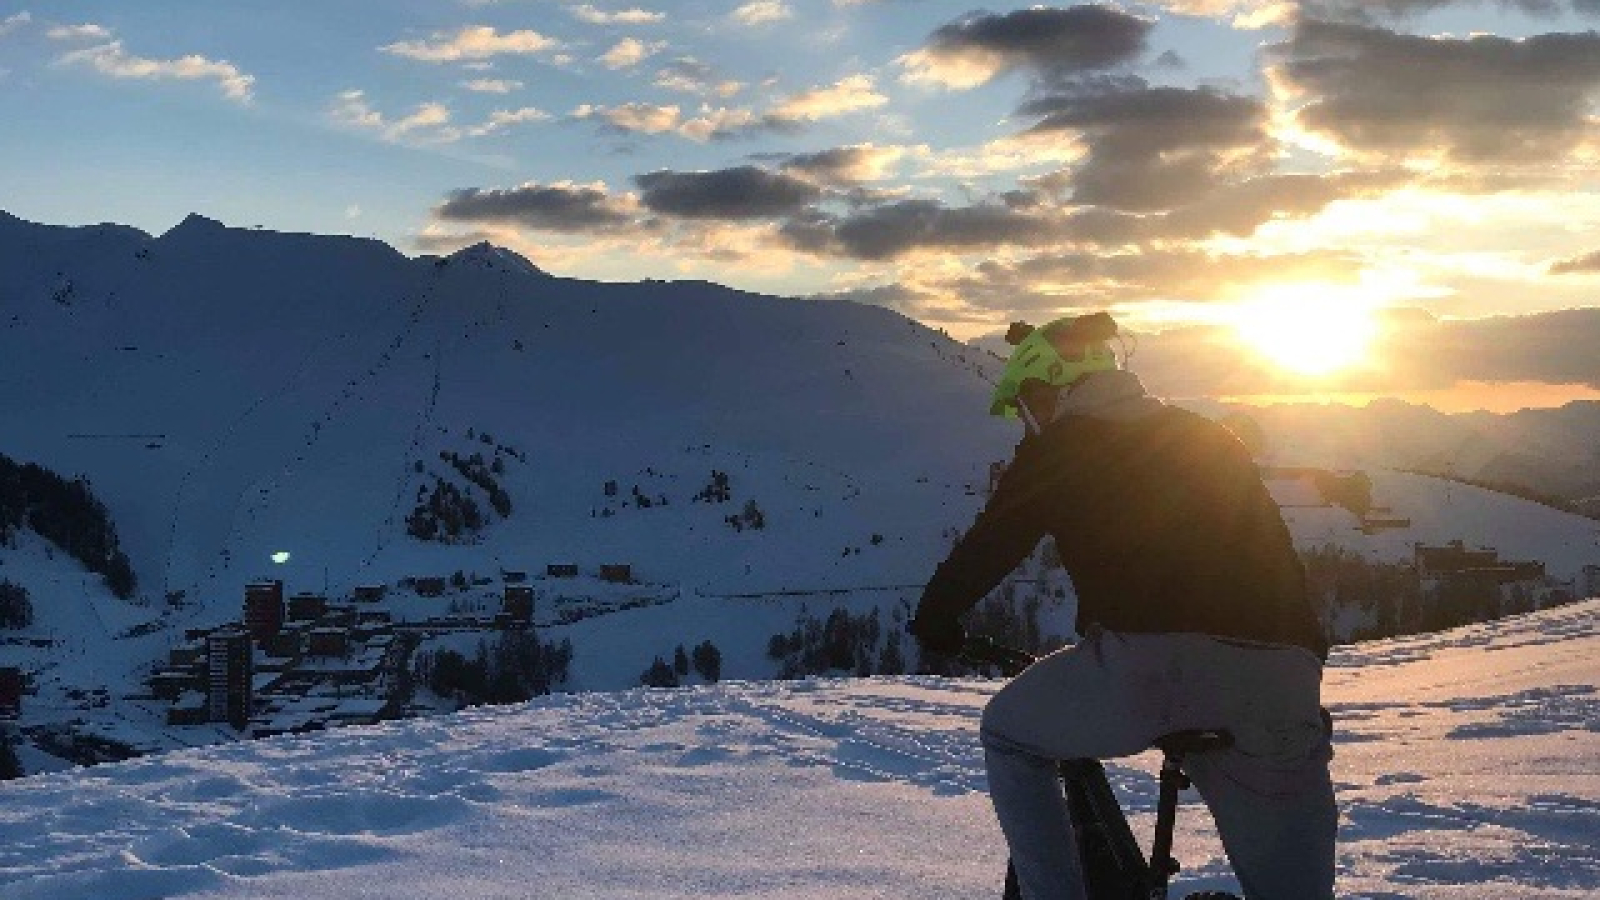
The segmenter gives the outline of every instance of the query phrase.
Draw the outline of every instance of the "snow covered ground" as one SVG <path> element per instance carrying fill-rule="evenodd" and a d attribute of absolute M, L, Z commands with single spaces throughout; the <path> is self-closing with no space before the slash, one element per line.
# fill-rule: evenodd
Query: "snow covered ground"
<path fill-rule="evenodd" d="M 999 682 L 905 678 L 727 684 L 678 690 L 563 695 L 521 706 L 180 752 L 0 784 L 0 894 L 9 900 L 280 897 L 287 898 L 699 898 L 996 897 L 1004 854 L 988 807 L 976 731 L 979 712 Z M 1600 891 L 1600 601 L 1589 602 L 1439 634 L 1340 648 L 1328 670 L 1326 700 L 1339 725 L 1334 766 L 1343 815 L 1339 859 L 1341 896 L 1369 898 L 1588 898 Z M 1198 804 L 1180 813 L 1181 890 L 1231 886 L 1224 859 Z M 1154 757 L 1148 755 L 1108 767 L 1141 836 L 1152 830 Z"/>

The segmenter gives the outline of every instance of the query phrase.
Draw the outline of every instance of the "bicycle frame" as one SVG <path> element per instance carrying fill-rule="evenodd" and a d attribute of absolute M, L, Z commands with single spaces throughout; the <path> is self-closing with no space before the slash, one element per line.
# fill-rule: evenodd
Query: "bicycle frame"
<path fill-rule="evenodd" d="M 1181 769 L 1185 754 L 1192 752 L 1206 752 L 1231 745 L 1232 736 L 1220 731 L 1181 732 L 1158 739 L 1157 745 L 1163 752 L 1156 826 L 1148 861 L 1145 857 L 1097 759 L 1071 759 L 1058 762 L 1058 772 L 1077 832 L 1078 851 L 1086 882 L 1091 888 L 1091 900 L 1168 900 L 1170 879 L 1181 867 L 1171 854 L 1180 791 L 1191 785 Z M 970 638 L 962 650 L 960 658 L 972 664 L 997 667 L 1008 677 L 1014 677 L 1037 660 L 1020 649 L 1004 647 L 987 638 Z M 1004 900 L 1022 900 L 1014 868 L 1008 863 Z M 1206 896 L 1222 900 L 1232 895 L 1207 892 Z"/>

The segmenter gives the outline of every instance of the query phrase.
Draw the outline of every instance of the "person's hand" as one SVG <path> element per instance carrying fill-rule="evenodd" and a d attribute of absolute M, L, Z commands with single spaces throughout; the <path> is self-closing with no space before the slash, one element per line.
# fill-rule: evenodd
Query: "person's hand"
<path fill-rule="evenodd" d="M 953 657 L 959 655 L 965 643 L 966 634 L 959 621 L 955 618 L 922 611 L 910 622 L 910 631 L 924 652 L 940 656 Z"/>

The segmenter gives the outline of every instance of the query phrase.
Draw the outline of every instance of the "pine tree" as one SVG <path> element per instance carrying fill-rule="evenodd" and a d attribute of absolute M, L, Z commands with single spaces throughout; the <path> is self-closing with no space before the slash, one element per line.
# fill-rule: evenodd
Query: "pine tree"
<path fill-rule="evenodd" d="M 641 676 L 641 682 L 644 686 L 662 688 L 675 688 L 679 686 L 678 678 L 672 667 L 658 655 L 649 668 L 644 671 Z"/>
<path fill-rule="evenodd" d="M 897 628 L 889 632 L 885 640 L 884 647 L 879 656 L 878 671 L 880 675 L 891 676 L 904 675 L 906 670 L 906 664 L 901 649 L 901 633 Z"/>
<path fill-rule="evenodd" d="M 674 671 L 680 680 L 687 677 L 690 670 L 690 664 L 688 656 L 682 644 L 679 644 L 676 648 L 674 654 L 673 667 Z"/>
<path fill-rule="evenodd" d="M 34 614 L 27 590 L 22 586 L 6 580 L 0 580 L 0 629 L 20 629 L 29 627 L 32 623 Z"/>
<path fill-rule="evenodd" d="M 720 680 L 722 661 L 722 656 L 720 651 L 709 639 L 694 648 L 692 652 L 692 660 L 695 669 L 706 682 L 715 683 Z"/>
<path fill-rule="evenodd" d="M 25 774 L 23 767 L 7 733 L 0 730 L 0 782 L 21 777 Z"/>

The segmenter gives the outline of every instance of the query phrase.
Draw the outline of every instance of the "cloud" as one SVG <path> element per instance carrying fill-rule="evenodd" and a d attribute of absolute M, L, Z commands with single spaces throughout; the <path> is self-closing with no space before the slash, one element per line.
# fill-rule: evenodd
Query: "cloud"
<path fill-rule="evenodd" d="M 370 106 L 363 90 L 348 90 L 338 94 L 329 110 L 329 117 L 335 122 L 350 128 L 374 134 L 385 141 L 393 143 L 449 143 L 460 139 L 463 133 L 451 124 L 451 112 L 443 104 L 432 102 L 420 104 L 409 114 L 399 119 L 390 119 Z"/>
<path fill-rule="evenodd" d="M 1346 153 L 1361 157 L 1391 160 L 1440 158 L 1462 165 L 1543 164 L 1561 160 L 1595 132 L 1589 109 L 1600 96 L 1600 33 L 1546 34 L 1520 39 L 1478 34 L 1464 39 L 1406 35 L 1370 26 L 1302 20 L 1287 41 L 1268 48 L 1275 64 L 1268 73 L 1288 104 L 1299 107 L 1293 117 L 1300 129 L 1334 143 Z"/>
<path fill-rule="evenodd" d="M 1219 235 L 1248 237 L 1266 221 L 1314 214 L 1341 197 L 1360 196 L 1392 187 L 1402 176 L 1394 173 L 1269 174 L 1215 187 L 1188 205 L 1157 213 L 1134 213 L 1096 206 L 1058 207 L 1039 192 L 1015 191 L 966 206 L 953 206 L 928 198 L 899 199 L 854 210 L 842 215 L 816 211 L 793 217 L 782 231 L 795 247 L 818 256 L 835 256 L 871 261 L 891 260 L 922 250 L 968 253 L 991 252 L 1006 248 L 1122 248 L 1174 241 L 1196 241 Z"/>
<path fill-rule="evenodd" d="M 627 103 L 612 108 L 585 104 L 573 110 L 572 117 L 580 119 L 598 119 L 617 130 L 630 133 L 657 134 L 675 131 L 681 123 L 681 108 L 676 105 L 656 105 L 641 103 Z"/>
<path fill-rule="evenodd" d="M 70 52 L 60 57 L 55 64 L 66 66 L 86 65 L 107 76 L 120 80 L 168 81 L 214 81 L 228 98 L 243 104 L 251 103 L 254 76 L 245 73 L 230 62 L 211 59 L 195 54 L 173 59 L 156 59 L 137 56 L 126 51 L 122 42 L 118 40 Z"/>
<path fill-rule="evenodd" d="M 866 143 L 838 147 L 814 153 L 789 156 L 781 164 L 785 171 L 822 184 L 850 184 L 882 180 L 890 176 L 895 165 L 909 153 L 906 147 Z"/>
<path fill-rule="evenodd" d="M 1062 296 L 1097 297 L 1100 303 L 1143 302 L 1159 297 L 1181 297 L 1190 302 L 1214 302 L 1260 284 L 1302 283 L 1333 284 L 1357 282 L 1363 263 L 1360 257 L 1334 248 L 1289 254 L 1216 253 L 1179 247 L 1157 247 L 1134 251 L 1098 252 L 1075 251 L 1051 252 L 1011 262 L 985 261 L 943 287 L 968 299 L 969 303 L 1001 311 L 1015 310 L 1035 303 L 1043 307 L 1060 304 Z"/>
<path fill-rule="evenodd" d="M 525 107 L 515 110 L 494 110 L 484 123 L 470 130 L 469 134 L 475 137 L 491 135 L 517 124 L 547 121 L 553 118 L 550 114 L 533 107 Z"/>
<path fill-rule="evenodd" d="M 506 94 L 524 87 L 524 83 L 520 81 L 507 79 L 475 79 L 461 83 L 461 86 L 471 91 L 482 93 Z"/>
<path fill-rule="evenodd" d="M 610 233 L 629 229 L 634 225 L 637 208 L 631 197 L 614 197 L 603 183 L 580 184 L 565 181 L 549 184 L 530 182 L 511 189 L 464 189 L 452 191 L 433 212 L 435 218 L 442 221 L 497 224 L 558 233 Z"/>
<path fill-rule="evenodd" d="M 105 27 L 94 23 L 83 23 L 78 25 L 63 25 L 50 28 L 47 32 L 48 37 L 55 40 L 97 40 L 102 41 L 111 39 L 113 35 L 111 31 Z M 3 23 L 0 23 L 0 33 L 3 33 Z"/>
<path fill-rule="evenodd" d="M 1080 159 L 1086 151 L 1081 142 L 1060 132 L 1023 133 L 999 137 L 972 148 L 947 147 L 936 154 L 924 154 L 916 178 L 945 178 L 969 181 L 987 178 L 995 174 L 1036 168 L 1043 165 L 1068 163 Z"/>
<path fill-rule="evenodd" d="M 1408 20 L 1457 4 L 1461 0 L 1300 0 L 1301 13 L 1309 17 L 1325 20 L 1368 23 L 1380 20 Z M 1600 15 L 1600 0 L 1492 0 L 1492 5 L 1504 10 L 1538 18 L 1552 19 L 1568 10 L 1577 15 Z"/>
<path fill-rule="evenodd" d="M 1166 210 L 1194 202 L 1218 186 L 1267 169 L 1270 163 L 1266 108 L 1260 100 L 1208 88 L 1149 87 L 1137 78 L 1101 84 L 1092 89 L 1036 97 L 1024 105 L 1020 113 L 1042 117 L 1031 133 L 1072 132 L 1087 146 L 1087 157 L 1069 174 L 1073 202 L 1133 211 Z"/>
<path fill-rule="evenodd" d="M 1549 268 L 1550 274 L 1600 273 L 1600 250 L 1575 257 L 1556 261 L 1550 264 Z"/>
<path fill-rule="evenodd" d="M 744 85 L 738 81 L 720 77 L 711 66 L 692 57 L 682 57 L 658 70 L 653 84 L 664 89 L 704 96 L 730 97 L 743 89 Z"/>
<path fill-rule="evenodd" d="M 891 260 L 917 249 L 961 250 L 982 250 L 1004 245 L 1029 246 L 1049 245 L 1064 236 L 1066 219 L 1049 214 L 1017 209 L 995 201 L 963 207 L 950 207 L 932 198 L 905 199 L 839 216 L 817 211 L 794 218 L 784 225 L 783 233 L 796 248 L 819 256 L 838 256 L 871 261 Z"/>
<path fill-rule="evenodd" d="M 666 17 L 663 13 L 634 8 L 613 12 L 606 12 L 588 4 L 568 7 L 568 11 L 576 18 L 586 23 L 597 25 L 620 24 L 653 24 L 661 21 Z"/>
<path fill-rule="evenodd" d="M 434 63 L 486 59 L 503 55 L 540 55 L 559 49 L 561 42 L 531 30 L 519 30 L 502 34 L 492 27 L 482 26 L 468 26 L 453 34 L 434 33 L 429 40 L 392 43 L 378 49 L 385 52 L 415 60 Z"/>
<path fill-rule="evenodd" d="M 628 133 L 657 135 L 671 133 L 699 142 L 732 138 L 768 130 L 791 130 L 806 123 L 881 106 L 888 102 L 886 97 L 876 92 L 868 75 L 853 75 L 845 78 L 833 85 L 805 90 L 779 100 L 771 110 L 758 114 L 749 109 L 703 106 L 695 113 L 689 115 L 677 104 L 659 105 L 635 102 L 609 107 L 584 104 L 573 110 L 572 117 L 582 119 L 596 119 L 616 130 Z"/>
<path fill-rule="evenodd" d="M 696 114 L 682 122 L 677 129 L 678 134 L 698 142 L 734 138 L 751 132 L 763 126 L 760 118 L 750 110 L 740 108 L 712 107 L 703 104 Z"/>
<path fill-rule="evenodd" d="M 598 59 L 612 70 L 632 67 L 668 46 L 663 42 L 645 43 L 631 37 L 622 39 Z"/>
<path fill-rule="evenodd" d="M 730 15 L 738 23 L 747 26 L 755 26 L 793 18 L 793 10 L 785 3 L 780 0 L 753 0 L 736 8 Z"/>
<path fill-rule="evenodd" d="M 668 170 L 659 170 L 636 176 L 635 181 L 641 191 L 641 202 L 652 211 L 680 218 L 697 219 L 746 219 L 779 217 L 792 214 L 818 199 L 822 193 L 815 185 L 789 175 L 752 166 L 741 166 L 722 170 L 684 172 Z"/>
<path fill-rule="evenodd" d="M 33 21 L 30 11 L 25 10 L 0 20 L 0 38 L 13 32 L 18 31 Z"/>
<path fill-rule="evenodd" d="M 671 133 L 698 142 L 733 138 L 766 127 L 760 117 L 747 109 L 701 106 L 695 113 L 686 115 L 681 106 L 631 103 L 613 107 L 604 107 L 585 104 L 575 109 L 572 118 L 600 120 L 609 128 L 624 133 L 655 135 Z"/>
<path fill-rule="evenodd" d="M 863 74 L 855 74 L 844 78 L 833 85 L 805 90 L 780 100 L 767 114 L 767 119 L 774 124 L 800 123 L 838 116 L 852 112 L 880 107 L 888 103 L 888 98 L 875 90 L 872 78 Z"/>
<path fill-rule="evenodd" d="M 1035 7 L 1004 14 L 974 13 L 938 28 L 924 47 L 897 60 L 907 82 L 962 89 L 976 87 L 1012 70 L 1026 70 L 1044 79 L 1108 69 L 1136 60 L 1146 49 L 1146 39 L 1155 22 L 1102 4 L 1065 8 Z"/>
<path fill-rule="evenodd" d="M 1392 336 L 1393 352 L 1385 355 L 1408 363 L 1407 369 L 1418 373 L 1416 380 L 1448 384 L 1462 380 L 1491 381 L 1531 381 L 1552 384 L 1585 384 L 1600 388 L 1600 372 L 1594 364 L 1595 347 L 1600 346 L 1600 308 L 1558 310 L 1541 314 L 1458 321 L 1445 320 L 1419 324 L 1412 332 L 1398 331 Z"/>

